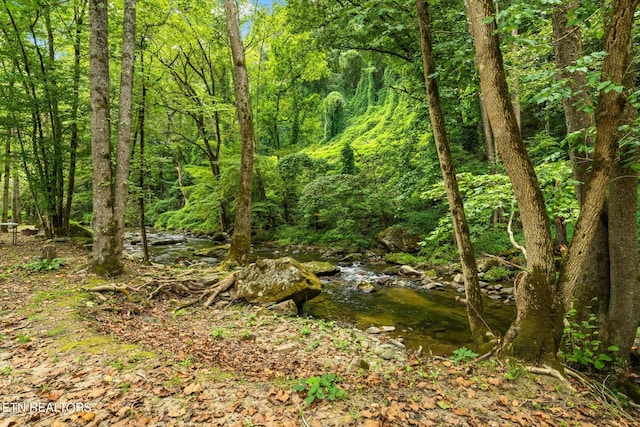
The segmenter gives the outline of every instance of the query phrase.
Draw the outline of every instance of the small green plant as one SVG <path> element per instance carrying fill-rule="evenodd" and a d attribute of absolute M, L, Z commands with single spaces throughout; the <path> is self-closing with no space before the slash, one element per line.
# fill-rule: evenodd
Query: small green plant
<path fill-rule="evenodd" d="M 174 312 L 174 316 L 178 317 L 179 316 L 183 316 L 187 313 L 186 312 L 184 308 L 180 309 L 179 309 Z"/>
<path fill-rule="evenodd" d="M 114 368 L 118 371 L 121 372 L 124 367 L 124 366 L 123 362 L 119 359 L 112 360 L 108 359 L 106 360 L 105 361 L 105 365 L 110 366 Z"/>
<path fill-rule="evenodd" d="M 320 340 L 314 340 L 307 346 L 305 350 L 308 352 L 312 351 L 316 349 L 320 346 Z"/>
<path fill-rule="evenodd" d="M 32 338 L 28 335 L 23 333 L 20 333 L 17 337 L 18 341 L 21 343 L 28 343 L 31 339 Z"/>
<path fill-rule="evenodd" d="M 519 364 L 511 360 L 508 364 L 508 368 L 506 373 L 504 375 L 507 380 L 514 380 L 520 377 L 522 374 L 526 372 L 526 370 Z"/>
<path fill-rule="evenodd" d="M 304 336 L 304 335 L 308 335 L 311 334 L 311 330 L 310 326 L 306 325 L 302 327 L 300 331 L 300 334 Z"/>
<path fill-rule="evenodd" d="M 5 366 L 1 368 L 0 369 L 0 375 L 5 375 L 7 376 L 11 374 L 12 372 L 12 367 L 10 366 Z"/>
<path fill-rule="evenodd" d="M 346 352 L 348 351 L 349 341 L 344 339 L 333 338 L 332 341 L 335 348 L 340 350 Z"/>
<path fill-rule="evenodd" d="M 22 269 L 32 272 L 55 271 L 59 270 L 62 265 L 62 258 L 56 258 L 52 259 L 46 259 L 28 262 L 20 265 Z"/>
<path fill-rule="evenodd" d="M 187 358 L 180 362 L 179 363 L 180 365 L 187 368 L 192 366 L 193 364 L 193 362 L 191 358 Z"/>
<path fill-rule="evenodd" d="M 214 339 L 218 339 L 219 338 L 221 339 L 225 337 L 226 333 L 226 329 L 223 327 L 219 327 L 212 330 L 211 335 Z"/>
<path fill-rule="evenodd" d="M 454 361 L 456 364 L 463 363 L 467 362 L 475 358 L 479 355 L 471 350 L 470 350 L 463 346 L 453 351 L 453 355 L 449 358 Z"/>
<path fill-rule="evenodd" d="M 564 330 L 564 335 L 565 349 L 560 351 L 559 355 L 564 358 L 566 362 L 576 367 L 581 367 L 589 370 L 593 368 L 597 370 L 602 370 L 608 364 L 615 363 L 614 358 L 610 355 L 619 352 L 618 346 L 609 346 L 606 350 L 606 354 L 601 348 L 602 343 L 599 337 L 598 327 L 596 324 L 596 316 L 593 312 L 589 315 L 587 320 L 583 320 L 579 322 L 575 319 L 577 312 L 575 309 L 570 309 L 567 315 L 567 324 Z"/>
<path fill-rule="evenodd" d="M 345 391 L 338 387 L 337 383 L 341 381 L 340 380 L 335 373 L 328 374 L 323 374 L 320 377 L 316 376 L 299 379 L 298 383 L 294 385 L 293 390 L 299 392 L 307 391 L 307 396 L 304 400 L 309 405 L 315 401 L 329 399 L 327 400 L 334 401 L 340 399 L 346 399 L 347 395 Z"/>

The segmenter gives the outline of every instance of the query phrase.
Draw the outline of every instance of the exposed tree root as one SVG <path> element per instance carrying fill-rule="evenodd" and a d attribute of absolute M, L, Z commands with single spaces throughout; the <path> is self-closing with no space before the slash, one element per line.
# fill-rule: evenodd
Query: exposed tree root
<path fill-rule="evenodd" d="M 189 299 L 186 303 L 182 304 L 178 309 L 188 307 L 204 300 L 204 307 L 210 306 L 222 292 L 229 290 L 235 282 L 236 272 L 225 275 L 220 272 L 204 274 L 202 270 L 188 270 L 176 274 L 170 269 L 154 267 L 142 273 L 140 285 L 135 287 L 127 284 L 108 284 L 100 285 L 90 288 L 85 288 L 86 291 L 99 293 L 104 292 L 120 292 L 126 295 L 128 301 L 132 301 L 132 294 L 136 294 L 142 299 L 149 301 L 162 295 L 170 299 L 182 300 Z"/>
<path fill-rule="evenodd" d="M 565 376 L 556 369 L 548 367 L 525 366 L 524 369 L 528 372 L 538 375 L 547 375 L 558 379 L 574 392 L 576 391 L 575 389 L 567 379 Z"/>
<path fill-rule="evenodd" d="M 121 284 L 123 285 L 111 284 L 104 285 L 99 285 L 94 287 L 88 288 L 82 288 L 86 291 L 91 292 L 120 292 L 126 295 L 128 301 L 132 301 L 131 294 L 129 291 L 131 289 L 127 285 Z"/>
<path fill-rule="evenodd" d="M 208 298 L 203 305 L 206 307 L 210 306 L 215 300 L 220 293 L 225 291 L 229 289 L 235 283 L 236 275 L 237 273 L 234 272 L 225 278 L 219 281 L 210 287 L 203 291 L 199 297 L 184 304 L 177 309 L 182 309 L 188 307 L 197 303 L 206 297 Z"/>

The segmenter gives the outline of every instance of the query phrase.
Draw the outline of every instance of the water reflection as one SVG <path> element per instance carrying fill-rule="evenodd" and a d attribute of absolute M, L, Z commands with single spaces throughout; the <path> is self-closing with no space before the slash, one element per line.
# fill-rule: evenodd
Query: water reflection
<path fill-rule="evenodd" d="M 397 328 L 392 335 L 404 337 L 406 348 L 416 349 L 421 345 L 427 354 L 431 353 L 435 355 L 450 354 L 453 350 L 462 346 L 470 347 L 472 342 L 465 307 L 455 300 L 457 293 L 455 289 L 431 290 L 404 288 L 382 287 L 372 293 L 364 293 L 339 283 L 327 281 L 322 294 L 304 305 L 305 312 L 314 317 L 330 320 L 334 320 L 354 325 L 363 330 L 371 326 L 389 325 Z M 503 334 L 510 324 L 515 314 L 515 307 L 505 305 L 499 301 L 485 299 L 486 322 L 496 333 Z"/>

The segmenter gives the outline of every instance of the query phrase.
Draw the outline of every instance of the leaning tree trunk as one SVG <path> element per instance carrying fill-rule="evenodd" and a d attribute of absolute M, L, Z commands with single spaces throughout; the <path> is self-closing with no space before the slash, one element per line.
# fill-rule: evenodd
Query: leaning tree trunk
<path fill-rule="evenodd" d="M 555 271 L 552 240 L 543 197 L 532 165 L 528 156 L 510 99 L 497 32 L 493 3 L 489 0 L 467 0 L 473 34 L 482 92 L 485 98 L 487 110 L 496 144 L 511 182 L 521 215 L 527 248 L 527 270 L 516 286 L 515 296 L 517 307 L 517 316 L 505 337 L 503 345 L 504 350 L 515 357 L 530 362 L 557 365 L 556 355 L 563 326 L 562 322 L 563 314 L 556 303 Z"/>
<path fill-rule="evenodd" d="M 453 227 L 462 267 L 467 303 L 467 312 L 472 335 L 478 348 L 487 341 L 488 337 L 492 336 L 483 317 L 483 306 L 477 271 L 476 262 L 464 209 L 463 201 L 459 191 L 455 170 L 446 132 L 444 117 L 441 107 L 437 82 L 435 78 L 436 70 L 432 47 L 430 18 L 426 0 L 417 0 L 417 10 L 421 39 L 421 49 L 423 61 L 424 77 L 429 106 L 430 118 L 440 165 L 452 219 Z"/>
<path fill-rule="evenodd" d="M 251 239 L 251 206 L 253 162 L 255 139 L 251 106 L 250 92 L 243 45 L 239 29 L 237 6 L 235 0 L 225 0 L 225 9 L 227 21 L 227 31 L 231 47 L 234 67 L 234 83 L 236 98 L 236 106 L 240 130 L 242 149 L 239 188 L 235 223 L 235 227 L 226 261 L 245 263 L 250 253 Z"/>
<path fill-rule="evenodd" d="M 581 33 L 579 25 L 569 25 L 569 16 L 578 6 L 577 0 L 565 0 L 559 4 L 555 5 L 552 17 L 556 67 L 558 71 L 558 80 L 567 82 L 572 95 L 562 99 L 567 135 L 570 140 L 569 155 L 572 162 L 573 177 L 576 182 L 575 191 L 578 202 L 581 207 L 586 191 L 586 184 L 589 180 L 592 160 L 586 147 L 593 148 L 594 142 L 587 129 L 595 124 L 594 115 L 586 111 L 593 106 L 593 101 L 590 95 L 586 73 L 578 70 L 569 71 L 568 67 L 574 65 L 583 55 Z M 610 266 L 609 261 L 608 210 L 606 202 L 596 226 L 595 236 L 585 255 L 585 261 L 578 280 L 580 284 L 573 296 L 574 306 L 577 315 L 571 320 L 578 324 L 588 320 L 593 312 L 601 322 L 606 318 L 609 302 Z"/>

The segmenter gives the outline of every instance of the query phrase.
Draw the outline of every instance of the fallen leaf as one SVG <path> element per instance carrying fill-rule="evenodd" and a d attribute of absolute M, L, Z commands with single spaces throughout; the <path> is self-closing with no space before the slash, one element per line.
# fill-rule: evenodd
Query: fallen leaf
<path fill-rule="evenodd" d="M 504 395 L 500 395 L 498 399 L 499 403 L 504 406 L 508 406 L 509 404 L 509 399 Z"/>
<path fill-rule="evenodd" d="M 186 395 L 190 395 L 196 393 L 200 393 L 202 390 L 202 386 L 199 384 L 191 384 L 187 386 L 186 386 L 183 392 L 185 396 Z"/>
<path fill-rule="evenodd" d="M 284 403 L 288 400 L 289 400 L 290 394 L 284 391 L 285 390 L 281 390 L 277 392 L 276 399 Z"/>
<path fill-rule="evenodd" d="M 79 412 L 80 413 L 77 413 L 78 418 L 79 418 L 86 422 L 93 421 L 95 418 L 95 413 L 91 412 Z"/>
<path fill-rule="evenodd" d="M 460 416 L 465 416 L 467 417 L 471 415 L 470 412 L 468 408 L 460 407 L 455 409 L 454 410 L 454 414 Z"/>

